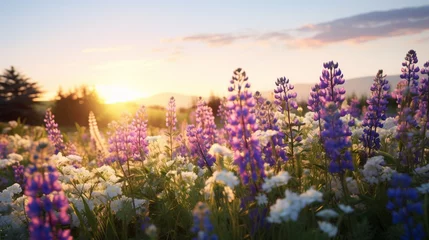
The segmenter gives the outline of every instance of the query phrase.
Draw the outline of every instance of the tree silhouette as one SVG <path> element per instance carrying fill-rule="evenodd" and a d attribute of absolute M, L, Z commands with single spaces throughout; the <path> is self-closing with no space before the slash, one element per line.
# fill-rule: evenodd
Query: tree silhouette
<path fill-rule="evenodd" d="M 100 116 L 104 114 L 104 105 L 100 101 L 99 97 L 95 90 L 91 90 L 86 86 L 82 86 L 78 88 L 65 93 L 60 88 L 57 94 L 57 98 L 54 105 L 52 111 L 55 116 L 57 123 L 61 126 L 73 126 L 77 123 L 82 126 L 88 126 L 88 117 L 90 110 L 96 115 L 99 120 Z M 105 125 L 103 121 L 99 121 L 99 124 L 100 125 Z"/>
<path fill-rule="evenodd" d="M 31 123 L 36 121 L 37 115 L 33 107 L 35 103 L 35 99 L 42 93 L 39 87 L 36 82 L 30 82 L 28 78 L 17 72 L 13 66 L 9 69 L 5 69 L 4 73 L 0 77 L 0 121 L 6 121 L 15 120 L 19 118 L 24 119 Z"/>

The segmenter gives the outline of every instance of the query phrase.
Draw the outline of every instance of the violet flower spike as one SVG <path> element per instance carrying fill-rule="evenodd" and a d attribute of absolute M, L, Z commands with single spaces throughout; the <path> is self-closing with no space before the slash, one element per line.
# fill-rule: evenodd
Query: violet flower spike
<path fill-rule="evenodd" d="M 238 165 L 240 175 L 242 182 L 246 185 L 251 181 L 250 187 L 253 194 L 259 189 L 259 182 L 265 177 L 264 164 L 261 154 L 261 150 L 258 138 L 252 135 L 258 128 L 253 109 L 255 106 L 255 101 L 249 88 L 248 78 L 245 72 L 240 67 L 234 71 L 234 75 L 230 81 L 231 85 L 228 89 L 231 93 L 229 100 L 228 107 L 231 112 L 228 124 L 231 136 L 230 143 L 231 147 L 234 152 L 234 164 Z"/>
<path fill-rule="evenodd" d="M 380 150 L 380 142 L 379 133 L 377 132 L 377 128 L 383 128 L 383 122 L 386 118 L 386 115 L 390 86 L 387 80 L 385 79 L 386 75 L 383 75 L 383 70 L 379 70 L 377 74 L 373 84 L 370 89 L 371 91 L 371 95 L 367 102 L 369 106 L 367 110 L 362 124 L 364 128 L 364 132 L 360 139 L 362 141 L 363 145 L 366 150 L 366 156 L 371 158 L 374 154 L 374 151 Z"/>
<path fill-rule="evenodd" d="M 45 126 L 47 131 L 49 140 L 54 144 L 55 150 L 55 154 L 56 154 L 64 150 L 65 150 L 65 146 L 63 142 L 63 137 L 59 129 L 58 130 L 58 125 L 55 121 L 55 117 L 52 113 L 50 109 L 49 108 L 46 112 L 44 122 L 45 122 Z"/>
<path fill-rule="evenodd" d="M 42 143 L 36 149 L 37 152 L 34 154 L 32 163 L 27 168 L 25 173 L 26 183 L 24 194 L 28 197 L 28 202 L 25 208 L 30 221 L 29 224 L 30 239 L 60 239 L 69 240 L 73 239 L 70 233 L 70 229 L 64 229 L 64 226 L 70 225 L 70 217 L 67 212 L 69 204 L 67 198 L 62 190 L 62 186 L 58 178 L 59 175 L 55 167 L 49 161 L 49 159 L 44 157 L 44 150 L 47 146 Z"/>
<path fill-rule="evenodd" d="M 148 153 L 148 143 L 146 139 L 147 135 L 147 118 L 146 111 L 144 106 L 141 106 L 139 110 L 136 113 L 132 121 L 130 126 L 131 130 L 134 134 L 132 139 L 130 140 L 132 141 L 131 145 L 132 155 L 134 160 L 141 161 L 145 160 L 146 157 Z"/>

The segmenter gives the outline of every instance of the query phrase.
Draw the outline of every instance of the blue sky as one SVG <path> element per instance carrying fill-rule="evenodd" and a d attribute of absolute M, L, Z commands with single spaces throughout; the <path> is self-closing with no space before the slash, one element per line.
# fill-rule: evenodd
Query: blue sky
<path fill-rule="evenodd" d="M 381 1 L 212 1 L 120 1 L 19 1 L 0 3 L 0 28 L 2 32 L 0 39 L 0 68 L 15 66 L 33 80 L 38 81 L 47 93 L 46 98 L 52 96 L 61 84 L 65 89 L 84 84 L 102 88 L 109 94 L 107 89 L 123 88 L 122 95 L 128 89 L 132 96 L 145 96 L 163 92 L 175 92 L 198 95 L 207 95 L 212 91 L 217 94 L 225 94 L 233 69 L 243 67 L 247 72 L 254 89 L 265 90 L 273 88 L 275 79 L 286 75 L 293 83 L 316 82 L 321 71 L 322 62 L 331 60 L 338 61 L 346 78 L 374 75 L 378 69 L 384 69 L 387 74 L 394 75 L 400 72 L 401 62 L 407 51 L 412 48 L 416 50 L 421 62 L 429 59 L 429 1 Z"/>

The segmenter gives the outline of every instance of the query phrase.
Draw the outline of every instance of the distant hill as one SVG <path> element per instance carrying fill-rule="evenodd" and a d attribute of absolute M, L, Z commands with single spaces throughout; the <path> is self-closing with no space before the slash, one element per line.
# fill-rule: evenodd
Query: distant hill
<path fill-rule="evenodd" d="M 346 90 L 346 95 L 350 95 L 355 94 L 358 96 L 367 95 L 370 93 L 370 88 L 373 83 L 374 76 L 367 76 L 369 77 L 364 77 L 348 79 L 347 78 L 343 86 Z M 294 89 L 297 93 L 297 97 L 298 101 L 308 100 L 309 94 L 311 90 L 311 87 L 315 85 L 315 83 L 311 84 L 294 84 L 295 88 Z M 400 79 L 399 75 L 393 75 L 386 78 L 388 80 L 391 87 L 391 90 L 395 89 Z M 261 92 L 263 96 L 268 97 L 272 94 L 270 90 Z"/>
<path fill-rule="evenodd" d="M 197 96 L 183 95 L 185 94 L 175 93 L 161 93 L 148 97 L 139 99 L 134 102 L 136 102 L 140 105 L 151 106 L 156 105 L 166 107 L 172 95 L 175 99 L 177 108 L 187 108 L 191 106 L 193 100 L 198 98 Z"/>
<path fill-rule="evenodd" d="M 161 93 L 145 98 L 134 101 L 140 105 L 141 104 L 148 106 L 156 105 L 166 107 L 169 100 L 171 96 L 174 96 L 176 100 L 176 106 L 179 108 L 187 108 L 191 106 L 193 101 L 198 98 L 198 96 L 194 96 L 176 93 Z M 365 77 L 361 77 L 357 78 L 347 79 L 344 85 L 347 95 L 355 94 L 358 96 L 364 95 L 368 95 L 370 91 L 370 88 L 373 83 L 374 76 L 369 76 Z M 297 97 L 299 101 L 306 100 L 308 99 L 311 88 L 316 83 L 310 84 L 294 84 L 298 97 Z M 395 89 L 397 84 L 400 80 L 399 74 L 386 77 L 389 82 L 392 90 Z M 267 98 L 271 98 L 272 94 L 272 90 L 263 90 L 261 92 L 263 96 Z"/>

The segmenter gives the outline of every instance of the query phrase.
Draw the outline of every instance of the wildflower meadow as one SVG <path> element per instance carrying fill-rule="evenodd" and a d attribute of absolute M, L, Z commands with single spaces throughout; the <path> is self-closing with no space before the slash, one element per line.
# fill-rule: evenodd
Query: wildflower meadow
<path fill-rule="evenodd" d="M 298 102 L 292 79 L 283 76 L 271 81 L 272 93 L 265 96 L 251 87 L 252 78 L 241 68 L 234 70 L 230 80 L 225 76 L 225 95 L 215 116 L 212 109 L 203 98 L 199 99 L 188 123 L 178 121 L 175 97 L 164 103 L 156 103 L 166 107 L 166 126 L 154 130 L 149 124 L 146 107 L 142 106 L 134 113 L 125 113 L 102 130 L 97 124 L 97 115 L 91 112 L 88 117 L 88 125 L 72 131 L 62 131 L 50 109 L 45 110 L 44 126 L 28 126 L 19 121 L 11 121 L 1 125 L 0 146 L 0 239 L 221 239 L 429 239 L 429 62 L 419 61 L 416 51 L 410 49 L 398 63 L 401 81 L 394 87 L 382 70 L 374 69 L 374 79 L 366 101 L 361 103 L 356 99 L 347 99 L 343 84 L 347 81 L 339 63 L 332 61 L 321 63 L 320 80 L 309 90 L 310 96 L 305 104 Z M 389 98 L 397 102 L 392 110 L 388 106 Z"/>

